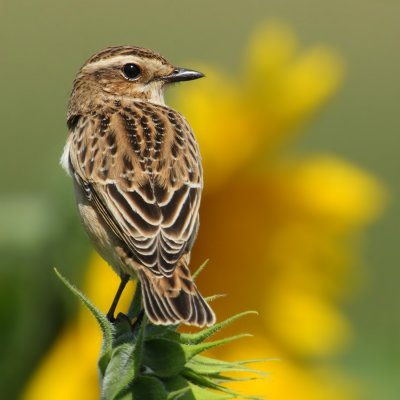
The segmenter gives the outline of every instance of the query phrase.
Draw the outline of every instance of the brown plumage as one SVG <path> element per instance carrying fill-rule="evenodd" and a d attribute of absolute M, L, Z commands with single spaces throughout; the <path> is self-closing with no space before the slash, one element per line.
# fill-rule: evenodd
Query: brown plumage
<path fill-rule="evenodd" d="M 176 68 L 159 55 L 147 49 L 126 46 L 106 49 L 92 56 L 80 70 L 75 80 L 68 111 L 68 125 L 70 132 L 61 162 L 64 167 L 73 178 L 80 216 L 89 235 L 98 251 L 122 278 L 126 276 L 141 279 L 145 311 L 154 324 L 171 324 L 182 323 L 199 326 L 212 325 L 215 321 L 215 315 L 200 294 L 192 280 L 188 266 L 191 250 L 195 240 L 199 224 L 199 210 L 202 187 L 202 173 L 201 160 L 197 143 L 189 124 L 181 114 L 165 105 L 162 93 L 167 83 L 198 78 L 204 75 L 195 71 Z"/>

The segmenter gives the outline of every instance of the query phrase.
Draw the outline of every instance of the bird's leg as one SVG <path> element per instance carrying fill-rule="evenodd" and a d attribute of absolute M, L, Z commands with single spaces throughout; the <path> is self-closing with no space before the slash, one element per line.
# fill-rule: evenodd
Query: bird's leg
<path fill-rule="evenodd" d="M 121 281 L 113 301 L 109 310 L 107 314 L 107 318 L 110 322 L 114 322 L 115 320 L 114 316 L 115 310 L 117 306 L 123 291 L 127 284 L 129 280 L 129 275 L 124 275 L 121 277 Z"/>
<path fill-rule="evenodd" d="M 138 326 L 140 326 L 140 324 L 143 318 L 144 314 L 144 310 L 142 307 L 142 295 L 141 284 L 140 280 L 137 280 L 136 288 L 134 296 L 129 309 L 128 314 L 129 317 L 135 321 L 132 324 L 132 332 Z"/>
<path fill-rule="evenodd" d="M 138 326 L 140 326 L 142 319 L 143 321 L 144 313 L 144 309 L 142 308 L 139 312 L 136 319 L 133 323 L 132 326 L 132 332 Z"/>
<path fill-rule="evenodd" d="M 128 314 L 127 314 L 131 320 L 137 318 L 142 306 L 142 296 L 141 285 L 140 280 L 136 280 L 136 287 L 135 292 L 133 298 L 129 307 Z"/>

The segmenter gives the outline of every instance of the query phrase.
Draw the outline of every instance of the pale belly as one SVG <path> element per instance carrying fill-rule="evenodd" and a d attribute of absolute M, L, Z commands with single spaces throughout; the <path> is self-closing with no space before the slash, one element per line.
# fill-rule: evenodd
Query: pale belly
<path fill-rule="evenodd" d="M 114 235 L 111 230 L 107 229 L 106 225 L 102 218 L 91 204 L 83 193 L 80 187 L 74 182 L 77 204 L 80 217 L 84 227 L 97 252 L 107 261 L 117 274 L 121 276 L 127 274 L 136 279 L 135 263 L 131 258 L 127 257 L 126 253 Z"/>

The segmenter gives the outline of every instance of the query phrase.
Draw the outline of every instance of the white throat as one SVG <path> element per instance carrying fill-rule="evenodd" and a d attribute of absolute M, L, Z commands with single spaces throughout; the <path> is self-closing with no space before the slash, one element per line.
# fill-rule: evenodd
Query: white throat
<path fill-rule="evenodd" d="M 164 93 L 164 89 L 162 85 L 160 85 L 160 82 L 154 81 L 144 86 L 143 91 L 144 96 L 145 98 L 146 96 L 148 101 L 153 103 L 165 106 Z"/>

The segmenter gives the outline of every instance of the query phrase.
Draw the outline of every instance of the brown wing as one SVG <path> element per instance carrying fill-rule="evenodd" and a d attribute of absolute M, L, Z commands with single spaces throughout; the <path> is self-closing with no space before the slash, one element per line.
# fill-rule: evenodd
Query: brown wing
<path fill-rule="evenodd" d="M 70 163 L 77 181 L 115 235 L 124 242 L 137 261 L 158 275 L 171 276 L 179 259 L 191 249 L 198 229 L 198 215 L 202 186 L 202 173 L 197 144 L 187 122 L 177 113 L 167 108 L 135 103 L 135 108 L 113 113 L 109 116 L 97 115 L 79 121 L 71 133 Z"/>

